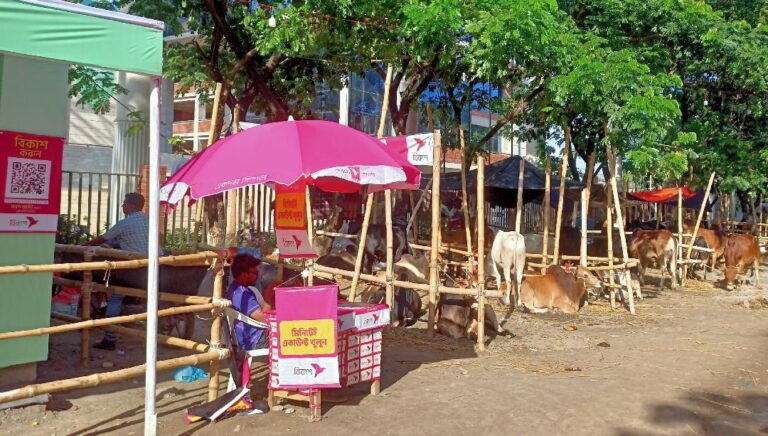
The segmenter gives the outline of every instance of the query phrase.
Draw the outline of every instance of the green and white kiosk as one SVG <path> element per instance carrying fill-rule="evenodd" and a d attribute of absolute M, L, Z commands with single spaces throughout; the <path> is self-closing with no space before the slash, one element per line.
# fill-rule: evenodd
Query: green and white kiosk
<path fill-rule="evenodd" d="M 159 105 L 162 68 L 163 23 L 138 17 L 55 0 L 0 0 L 0 132 L 13 132 L 42 137 L 63 138 L 67 136 L 69 118 L 68 69 L 72 63 L 151 76 L 153 82 L 150 98 L 149 130 L 150 204 L 158 204 L 160 119 Z M 52 273 L 0 275 L 0 332 L 17 331 L 50 326 Z M 32 224 L 39 222 L 39 216 L 29 219 L 2 212 L 12 183 L 5 183 L 6 192 L 0 192 L 0 265 L 49 264 L 53 263 L 55 234 L 32 232 Z M 0 341 L 0 386 L 4 381 L 33 382 L 36 376 L 36 362 L 48 360 L 48 335 Z M 152 237 L 149 244 L 147 351 L 145 434 L 156 434 L 155 392 L 157 305 L 158 238 Z M 15 144 L 24 153 L 14 158 L 18 165 L 40 156 L 38 149 L 45 146 L 44 141 L 26 140 L 20 135 L 6 133 L 6 138 L 12 135 L 21 137 Z M 0 178 L 7 182 L 12 176 L 11 157 L 0 162 Z M 158 235 L 158 208 L 150 209 L 150 235 Z M 47 169 L 49 180 L 55 180 L 57 169 L 55 165 Z M 39 175 L 46 176 L 44 167 Z M 22 197 L 22 203 L 32 201 Z"/>

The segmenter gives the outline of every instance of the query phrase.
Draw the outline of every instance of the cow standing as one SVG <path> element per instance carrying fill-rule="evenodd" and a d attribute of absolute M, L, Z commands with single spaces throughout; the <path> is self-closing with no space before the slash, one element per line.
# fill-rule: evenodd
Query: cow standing
<path fill-rule="evenodd" d="M 715 271 L 717 265 L 718 259 L 723 257 L 727 236 L 728 235 L 716 226 L 714 225 L 712 229 L 700 228 L 697 234 L 697 243 L 698 241 L 698 237 L 702 238 L 706 243 L 707 248 L 714 250 L 710 257 L 712 270 Z M 689 221 L 683 224 L 684 233 L 692 234 L 695 226 Z M 706 278 L 706 271 L 705 273 L 705 280 Z"/>
<path fill-rule="evenodd" d="M 638 278 L 641 285 L 644 285 L 644 281 L 645 269 L 653 264 L 657 264 L 661 271 L 661 279 L 660 286 L 663 286 L 664 281 L 667 270 L 671 273 L 670 289 L 674 289 L 677 284 L 676 272 L 677 270 L 677 243 L 672 233 L 667 230 L 638 230 L 633 232 L 631 241 L 629 247 L 629 252 L 630 256 L 639 260 L 638 269 Z"/>
<path fill-rule="evenodd" d="M 727 290 L 731 290 L 735 289 L 735 282 L 738 274 L 743 272 L 748 265 L 752 265 L 755 281 L 755 285 L 759 287 L 759 270 L 760 252 L 757 240 L 754 236 L 737 234 L 728 236 L 724 251 L 725 259 L 725 270 L 724 272 Z"/>
<path fill-rule="evenodd" d="M 487 259 L 487 267 L 489 271 L 492 271 L 497 283 L 497 289 L 501 290 L 501 278 L 499 270 L 500 267 L 504 275 L 506 286 L 506 290 L 504 294 L 504 301 L 506 305 L 511 305 L 510 295 L 511 291 L 511 273 L 514 269 L 515 277 L 516 306 L 520 306 L 520 285 L 522 281 L 523 273 L 525 266 L 526 247 L 524 237 L 518 233 L 513 231 L 509 232 L 499 231 L 495 235 L 491 249 Z"/>
<path fill-rule="evenodd" d="M 546 313 L 556 309 L 564 313 L 575 313 L 583 306 L 587 299 L 587 294 L 589 289 L 602 287 L 602 283 L 594 274 L 584 267 L 579 266 L 566 270 L 558 265 L 551 265 L 544 276 L 528 277 L 522 282 L 520 291 L 523 308 L 534 313 Z"/>

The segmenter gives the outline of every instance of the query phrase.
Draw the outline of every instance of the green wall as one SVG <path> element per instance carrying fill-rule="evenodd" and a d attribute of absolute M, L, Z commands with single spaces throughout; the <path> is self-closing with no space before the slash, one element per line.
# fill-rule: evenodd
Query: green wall
<path fill-rule="evenodd" d="M 8 130 L 59 137 L 67 137 L 69 110 L 67 75 L 68 65 L 9 55 L 0 55 L 0 130 Z M 37 274 L 0 275 L 0 332 L 28 329 L 48 326 L 50 322 L 51 273 L 35 273 Z M 53 263 L 55 234 L 20 234 L 0 233 L 0 265 L 35 264 Z M 48 360 L 48 335 L 4 341 L 0 341 L 0 368 L 19 364 Z M 6 168 L 0 168 L 0 174 L 4 175 Z"/>

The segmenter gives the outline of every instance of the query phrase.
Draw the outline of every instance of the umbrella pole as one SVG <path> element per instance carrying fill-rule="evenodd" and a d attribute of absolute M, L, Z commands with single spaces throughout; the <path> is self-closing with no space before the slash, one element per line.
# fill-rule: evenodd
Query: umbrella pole
<path fill-rule="evenodd" d="M 543 210 L 544 218 L 542 257 L 542 262 L 544 266 L 542 269 L 542 274 L 545 273 L 548 262 L 548 245 L 551 209 L 551 156 L 547 155 L 546 166 L 545 193 Z"/>
<path fill-rule="evenodd" d="M 307 219 L 307 227 L 308 237 L 310 245 L 314 250 L 314 230 L 310 190 L 310 186 L 308 184 L 305 189 L 305 196 Z M 309 274 L 307 280 L 308 286 L 313 286 L 314 276 L 314 260 L 311 258 L 307 258 L 307 266 Z"/>

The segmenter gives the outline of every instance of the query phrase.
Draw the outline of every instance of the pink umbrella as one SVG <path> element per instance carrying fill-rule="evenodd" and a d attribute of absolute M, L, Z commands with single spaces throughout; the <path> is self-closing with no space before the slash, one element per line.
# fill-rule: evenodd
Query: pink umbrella
<path fill-rule="evenodd" d="M 287 186 L 309 184 L 330 192 L 355 192 L 365 185 L 377 190 L 393 187 L 417 189 L 420 173 L 417 168 L 393 154 L 378 140 L 350 127 L 327 121 L 309 120 L 268 123 L 248 129 L 218 141 L 195 156 L 178 170 L 160 189 L 160 200 L 174 206 L 187 194 L 195 200 L 233 189 L 256 184 L 279 184 Z M 406 177 L 405 167 L 411 178 Z"/>

